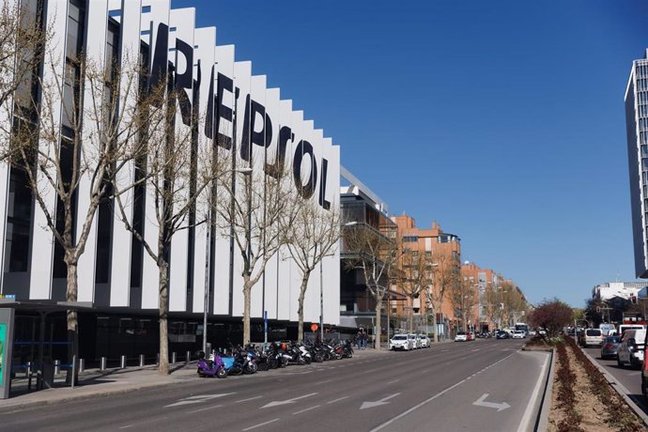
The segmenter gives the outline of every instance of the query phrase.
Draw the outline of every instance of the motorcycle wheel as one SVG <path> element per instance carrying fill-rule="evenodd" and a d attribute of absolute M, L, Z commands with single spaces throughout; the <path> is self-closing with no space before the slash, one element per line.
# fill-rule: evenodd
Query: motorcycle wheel
<path fill-rule="evenodd" d="M 316 353 L 313 359 L 314 362 L 320 363 L 324 361 L 323 356 L 322 354 L 318 353 Z"/>
<path fill-rule="evenodd" d="M 217 372 L 216 376 L 219 378 L 226 378 L 228 374 L 227 375 L 227 371 L 223 368 L 220 368 Z"/>

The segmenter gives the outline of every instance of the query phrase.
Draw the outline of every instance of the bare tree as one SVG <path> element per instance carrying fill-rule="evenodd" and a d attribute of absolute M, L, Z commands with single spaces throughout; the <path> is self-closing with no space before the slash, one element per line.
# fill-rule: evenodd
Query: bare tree
<path fill-rule="evenodd" d="M 152 125 L 152 118 L 143 119 L 136 104 L 120 104 L 119 100 L 137 100 L 140 66 L 126 63 L 120 69 L 115 65 L 104 67 L 92 61 L 79 57 L 73 67 L 67 67 L 65 73 L 61 73 L 63 67 L 45 55 L 44 78 L 36 76 L 40 95 L 39 100 L 22 98 L 17 101 L 12 123 L 0 125 L 11 140 L 0 142 L 0 152 L 9 156 L 8 161 L 13 169 L 21 171 L 46 222 L 62 252 L 66 270 L 66 301 L 73 303 L 77 301 L 78 285 L 78 265 L 85 248 L 98 208 L 103 201 L 115 195 L 111 185 L 118 173 L 131 161 L 139 156 L 143 150 L 137 138 L 144 124 Z M 76 310 L 67 310 L 67 329 L 69 341 L 69 361 L 78 350 L 78 323 Z"/>
<path fill-rule="evenodd" d="M 159 372 L 164 375 L 169 374 L 168 328 L 170 257 L 173 238 L 178 232 L 189 229 L 206 222 L 212 187 L 216 185 L 217 177 L 225 172 L 225 165 L 216 158 L 212 146 L 198 131 L 199 119 L 196 106 L 194 105 L 189 126 L 177 124 L 177 109 L 180 100 L 187 96 L 180 93 L 186 91 L 182 88 L 174 88 L 174 80 L 172 72 L 167 78 L 166 87 L 149 89 L 146 110 L 154 110 L 158 107 L 162 107 L 155 117 L 159 120 L 156 127 L 149 127 L 143 134 L 143 141 L 146 145 L 145 156 L 137 160 L 137 169 L 147 186 L 147 199 L 153 202 L 154 214 L 147 214 L 147 221 L 157 228 L 157 238 L 148 240 L 129 219 L 126 209 L 131 203 L 122 199 L 123 192 L 117 183 L 114 187 L 118 193 L 116 201 L 125 227 L 140 241 L 145 251 L 156 263 L 159 278 L 158 293 L 159 349 L 160 355 Z"/>
<path fill-rule="evenodd" d="M 470 279 L 460 277 L 455 282 L 451 284 L 451 288 L 449 292 L 449 299 L 455 313 L 455 317 L 461 319 L 462 325 L 462 329 L 466 332 L 468 321 L 472 318 L 471 314 L 477 299 L 475 283 Z"/>
<path fill-rule="evenodd" d="M 345 247 L 346 257 L 346 264 L 349 269 L 362 269 L 365 283 L 375 302 L 375 325 L 377 330 L 374 343 L 376 349 L 380 349 L 381 333 L 381 314 L 384 297 L 387 292 L 395 265 L 400 255 L 399 245 L 375 228 L 365 223 L 350 223 L 345 226 L 342 235 Z"/>
<path fill-rule="evenodd" d="M 404 249 L 399 262 L 399 276 L 397 276 L 397 282 L 402 292 L 408 297 L 410 302 L 409 321 L 409 331 L 413 332 L 413 306 L 414 300 L 420 296 L 423 292 L 428 291 L 433 281 L 433 266 L 432 257 L 418 251 L 409 249 Z"/>
<path fill-rule="evenodd" d="M 280 220 L 281 228 L 286 246 L 293 260 L 301 272 L 301 281 L 298 302 L 298 342 L 303 341 L 304 333 L 304 313 L 303 308 L 305 296 L 309 285 L 310 275 L 323 260 L 326 256 L 331 254 L 337 245 L 340 237 L 340 214 L 338 210 L 333 208 L 326 210 L 317 205 L 314 201 L 298 197 L 290 203 Z"/>
<path fill-rule="evenodd" d="M 277 253 L 283 242 L 285 237 L 282 231 L 283 224 L 279 223 L 281 216 L 291 201 L 288 178 L 283 170 L 278 170 L 271 175 L 261 172 L 254 171 L 249 167 L 238 167 L 233 151 L 229 156 L 230 166 L 229 175 L 219 176 L 218 186 L 218 198 L 212 207 L 217 215 L 217 224 L 223 236 L 228 237 L 233 241 L 242 258 L 243 296 L 244 300 L 243 321 L 243 345 L 249 344 L 251 337 L 250 319 L 251 311 L 251 290 L 263 275 L 267 263 Z"/>
<path fill-rule="evenodd" d="M 500 308 L 498 289 L 495 285 L 489 284 L 485 287 L 482 297 L 482 303 L 484 314 L 486 318 L 489 322 L 496 322 Z"/>
<path fill-rule="evenodd" d="M 0 0 L 0 116 L 3 122 L 11 118 L 15 106 L 32 109 L 33 91 L 37 84 L 38 70 L 42 61 L 43 49 L 51 38 L 51 32 L 44 30 L 36 2 L 23 2 L 4 0 Z M 8 158 L 12 149 L 7 143 L 10 139 L 12 133 L 3 127 L 3 131 L 0 160 Z"/>
<path fill-rule="evenodd" d="M 437 313 L 440 311 L 447 296 L 446 292 L 451 285 L 457 281 L 458 276 L 460 269 L 460 264 L 458 259 L 454 255 L 438 252 L 432 254 L 433 279 L 434 283 L 433 287 L 425 292 L 428 303 L 431 307 L 433 314 L 434 341 L 438 343 L 438 330 Z"/>

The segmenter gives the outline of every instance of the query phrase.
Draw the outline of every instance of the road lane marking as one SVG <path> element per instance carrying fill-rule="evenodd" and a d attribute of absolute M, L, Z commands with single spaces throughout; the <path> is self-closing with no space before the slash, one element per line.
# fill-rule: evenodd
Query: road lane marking
<path fill-rule="evenodd" d="M 488 393 L 484 393 L 477 401 L 473 402 L 473 405 L 478 406 L 497 409 L 498 412 L 502 411 L 511 407 L 507 402 L 498 403 L 490 402 L 486 402 L 486 397 L 487 399 L 489 395 Z"/>
<path fill-rule="evenodd" d="M 293 413 L 293 415 L 296 415 L 309 411 L 320 407 L 320 405 L 317 405 L 310 407 Z"/>
<path fill-rule="evenodd" d="M 236 403 L 240 403 L 249 401 L 259 399 L 263 397 L 263 395 L 258 395 L 260 396 L 256 396 L 245 399 L 240 400 L 233 402 Z"/>
<path fill-rule="evenodd" d="M 320 381 L 315 383 L 315 385 L 319 385 L 333 381 L 333 379 L 328 379 L 326 380 Z"/>
<path fill-rule="evenodd" d="M 387 384 L 392 384 L 397 382 L 401 380 L 400 379 L 397 379 L 387 382 Z M 422 371 L 422 373 L 425 373 L 425 371 Z"/>
<path fill-rule="evenodd" d="M 129 428 L 133 426 L 133 424 L 131 424 L 129 425 L 122 426 L 118 429 L 125 429 Z"/>
<path fill-rule="evenodd" d="M 338 398 L 327 402 L 327 404 L 332 404 L 348 398 L 350 397 L 348 396 L 345 396 Z"/>
<path fill-rule="evenodd" d="M 458 387 L 467 381 L 467 379 L 464 379 L 445 389 L 433 396 L 415 405 L 407 410 L 387 421 L 372 429 L 370 432 L 376 432 L 382 429 L 396 421 L 406 416 L 412 412 L 449 392 Z M 512 353 L 507 356 L 488 366 L 476 373 L 481 373 L 506 360 L 516 353 Z"/>
<path fill-rule="evenodd" d="M 361 410 L 371 408 L 391 403 L 386 401 L 393 398 L 401 394 L 402 393 L 397 393 L 383 398 L 377 401 L 368 401 L 363 402 L 363 403 L 359 409 Z"/>
<path fill-rule="evenodd" d="M 249 428 L 242 429 L 243 432 L 244 432 L 257 428 L 273 423 L 279 420 L 279 418 L 275 418 L 275 419 L 262 423 L 248 427 Z"/>
<path fill-rule="evenodd" d="M 319 394 L 316 392 L 309 394 L 282 401 L 273 401 L 261 407 L 261 409 L 266 408 L 277 406 L 296 403 L 295 402 L 295 401 L 313 396 Z"/>
<path fill-rule="evenodd" d="M 547 355 L 544 362 L 539 376 L 533 391 L 532 395 L 526 408 L 519 426 L 518 431 L 524 431 L 529 430 L 531 424 L 534 407 L 534 402 L 541 388 L 543 380 L 545 379 L 545 372 L 548 365 L 549 360 L 549 356 Z"/>
<path fill-rule="evenodd" d="M 190 414 L 192 414 L 204 411 L 210 410 L 215 408 L 219 408 L 223 406 L 223 405 L 218 404 L 220 405 L 216 405 L 205 407 L 198 409 L 190 411 L 187 412 Z"/>
<path fill-rule="evenodd" d="M 216 394 L 198 395 L 192 396 L 180 399 L 178 402 L 164 406 L 164 408 L 174 407 L 192 404 L 201 403 L 205 402 L 209 400 L 235 394 L 235 392 L 230 393 Z"/>

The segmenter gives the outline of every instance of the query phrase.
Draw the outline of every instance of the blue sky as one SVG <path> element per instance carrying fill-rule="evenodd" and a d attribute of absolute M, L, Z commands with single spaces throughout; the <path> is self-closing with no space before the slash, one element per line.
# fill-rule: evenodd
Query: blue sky
<path fill-rule="evenodd" d="M 341 147 L 342 163 L 388 203 L 391 213 L 413 215 L 419 227 L 429 227 L 433 221 L 462 238 L 463 259 L 495 270 L 516 281 L 533 304 L 555 296 L 574 306 L 583 306 L 595 284 L 615 280 L 634 280 L 627 158 L 623 98 L 632 59 L 642 57 L 648 45 L 648 2 L 637 0 L 614 1 L 574 0 L 568 2 L 503 0 L 489 1 L 250 1 L 172 0 L 172 7 L 196 6 L 198 26 L 217 26 L 217 44 L 235 44 L 237 60 L 252 60 L 254 74 L 267 74 L 269 86 L 281 87 L 282 97 L 288 99 Z"/>

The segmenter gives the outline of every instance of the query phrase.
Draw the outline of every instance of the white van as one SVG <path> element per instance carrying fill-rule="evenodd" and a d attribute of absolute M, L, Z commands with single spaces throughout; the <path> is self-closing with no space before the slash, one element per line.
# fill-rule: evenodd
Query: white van
<path fill-rule="evenodd" d="M 626 364 L 635 367 L 640 367 L 644 359 L 644 352 L 646 336 L 646 329 L 626 329 L 623 335 L 617 351 L 617 363 L 620 368 L 626 365 Z"/>
<path fill-rule="evenodd" d="M 601 346 L 604 339 L 604 335 L 600 329 L 589 328 L 584 331 L 584 334 L 582 340 L 582 345 L 586 348 L 590 346 Z"/>
<path fill-rule="evenodd" d="M 620 324 L 618 334 L 623 337 L 623 333 L 627 330 L 646 330 L 646 326 L 642 324 Z"/>

